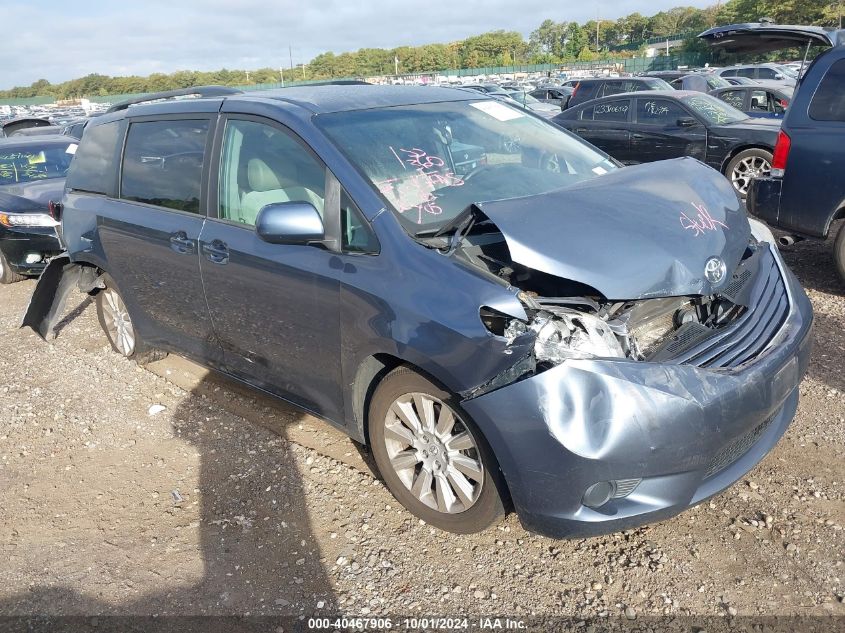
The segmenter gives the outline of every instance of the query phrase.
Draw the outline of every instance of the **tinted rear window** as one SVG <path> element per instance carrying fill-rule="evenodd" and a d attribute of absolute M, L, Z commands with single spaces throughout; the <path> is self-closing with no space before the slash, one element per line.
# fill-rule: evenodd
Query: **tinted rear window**
<path fill-rule="evenodd" d="M 813 97 L 809 110 L 809 115 L 813 120 L 828 121 L 845 121 L 845 60 L 839 60 L 833 64 L 823 78 Z"/>
<path fill-rule="evenodd" d="M 205 120 L 166 120 L 162 121 L 132 123 L 129 128 L 124 154 L 120 198 L 199 214 L 202 169 L 209 123 Z"/>
<path fill-rule="evenodd" d="M 119 141 L 120 121 L 115 121 L 110 123 L 90 127 L 80 143 L 68 174 L 67 186 L 74 190 L 107 195 L 114 195 L 116 156 Z"/>

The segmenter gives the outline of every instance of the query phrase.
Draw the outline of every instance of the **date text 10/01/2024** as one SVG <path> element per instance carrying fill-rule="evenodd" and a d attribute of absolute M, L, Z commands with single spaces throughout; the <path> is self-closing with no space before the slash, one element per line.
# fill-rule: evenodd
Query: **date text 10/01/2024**
<path fill-rule="evenodd" d="M 504 617 L 454 618 L 444 617 L 409 617 L 401 618 L 379 617 L 348 617 L 341 617 L 309 618 L 307 623 L 309 630 L 344 630 L 349 629 L 360 630 L 464 630 L 526 630 L 527 626 L 523 620 Z"/>

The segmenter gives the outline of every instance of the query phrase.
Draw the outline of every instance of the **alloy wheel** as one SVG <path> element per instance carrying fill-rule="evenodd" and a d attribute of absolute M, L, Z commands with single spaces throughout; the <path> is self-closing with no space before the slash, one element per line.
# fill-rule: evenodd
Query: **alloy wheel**
<path fill-rule="evenodd" d="M 734 167 L 731 174 L 731 180 L 736 190 L 744 196 L 747 194 L 752 179 L 758 177 L 770 175 L 771 169 L 771 165 L 768 160 L 759 156 L 749 156 L 739 161 Z"/>
<path fill-rule="evenodd" d="M 477 444 L 468 428 L 451 408 L 439 399 L 425 393 L 408 393 L 397 398 L 389 408 L 384 421 L 384 441 L 391 466 L 406 488 L 423 504 L 442 513 L 453 514 L 465 511 L 474 505 L 480 495 L 484 478 L 484 470 Z"/>
<path fill-rule="evenodd" d="M 109 336 L 120 353 L 127 357 L 131 356 L 135 350 L 136 338 L 133 324 L 122 298 L 115 290 L 108 288 L 103 291 L 105 300 L 103 306 L 105 314 L 105 324 Z"/>

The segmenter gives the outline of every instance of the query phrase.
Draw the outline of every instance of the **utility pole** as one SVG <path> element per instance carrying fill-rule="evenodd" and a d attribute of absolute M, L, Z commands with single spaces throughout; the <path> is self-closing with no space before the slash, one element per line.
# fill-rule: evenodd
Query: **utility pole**
<path fill-rule="evenodd" d="M 596 15 L 597 13 L 596 22 L 596 52 L 598 53 L 600 49 L 599 47 L 600 29 L 600 16 L 599 7 L 597 6 Z"/>
<path fill-rule="evenodd" d="M 293 67 L 292 54 L 292 49 L 290 45 L 289 46 L 289 55 L 290 67 L 292 75 L 293 77 L 294 65 Z"/>
<path fill-rule="evenodd" d="M 249 75 L 249 71 L 247 70 L 245 71 L 246 75 L 246 81 L 248 85 L 250 81 Z"/>
<path fill-rule="evenodd" d="M 281 86 L 284 87 L 284 81 L 283 68 L 280 64 L 279 69 L 280 76 Z"/>

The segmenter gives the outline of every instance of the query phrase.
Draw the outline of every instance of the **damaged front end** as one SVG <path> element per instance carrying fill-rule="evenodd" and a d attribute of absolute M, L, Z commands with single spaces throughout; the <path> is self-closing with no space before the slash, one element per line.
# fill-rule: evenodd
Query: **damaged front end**
<path fill-rule="evenodd" d="M 637 361 L 672 363 L 685 362 L 685 353 L 718 336 L 745 316 L 752 304 L 754 283 L 759 277 L 761 266 L 767 259 L 767 246 L 752 238 L 739 265 L 721 290 L 705 296 L 695 295 L 622 301 L 610 301 L 578 284 L 562 280 L 555 284 L 546 275 L 498 261 L 483 253 L 483 248 L 469 244 L 462 249 L 461 255 L 499 276 L 520 290 L 517 296 L 525 309 L 527 320 L 516 318 L 487 307 L 481 308 L 481 320 L 491 333 L 506 339 L 509 344 L 525 342 L 526 338 L 533 340 L 530 354 L 520 359 L 507 371 L 463 395 L 469 398 L 477 396 L 522 378 L 534 375 L 570 359 L 616 358 Z M 582 296 L 549 296 L 549 284 L 588 292 Z"/>
<path fill-rule="evenodd" d="M 767 229 L 755 222 L 755 234 L 733 191 L 706 167 L 690 159 L 625 169 L 548 194 L 478 204 L 467 210 L 473 221 L 461 224 L 466 229 L 449 243 L 452 256 L 504 283 L 515 292 L 527 316 L 505 314 L 485 305 L 479 312 L 486 329 L 515 349 L 532 349 L 530 354 L 516 359 L 511 369 L 460 395 L 470 399 L 573 359 L 616 359 L 629 361 L 723 367 L 746 362 L 766 347 L 760 336 L 773 336 L 788 307 L 782 281 L 778 275 Z M 680 184 L 667 193 L 668 172 L 681 173 Z"/>

